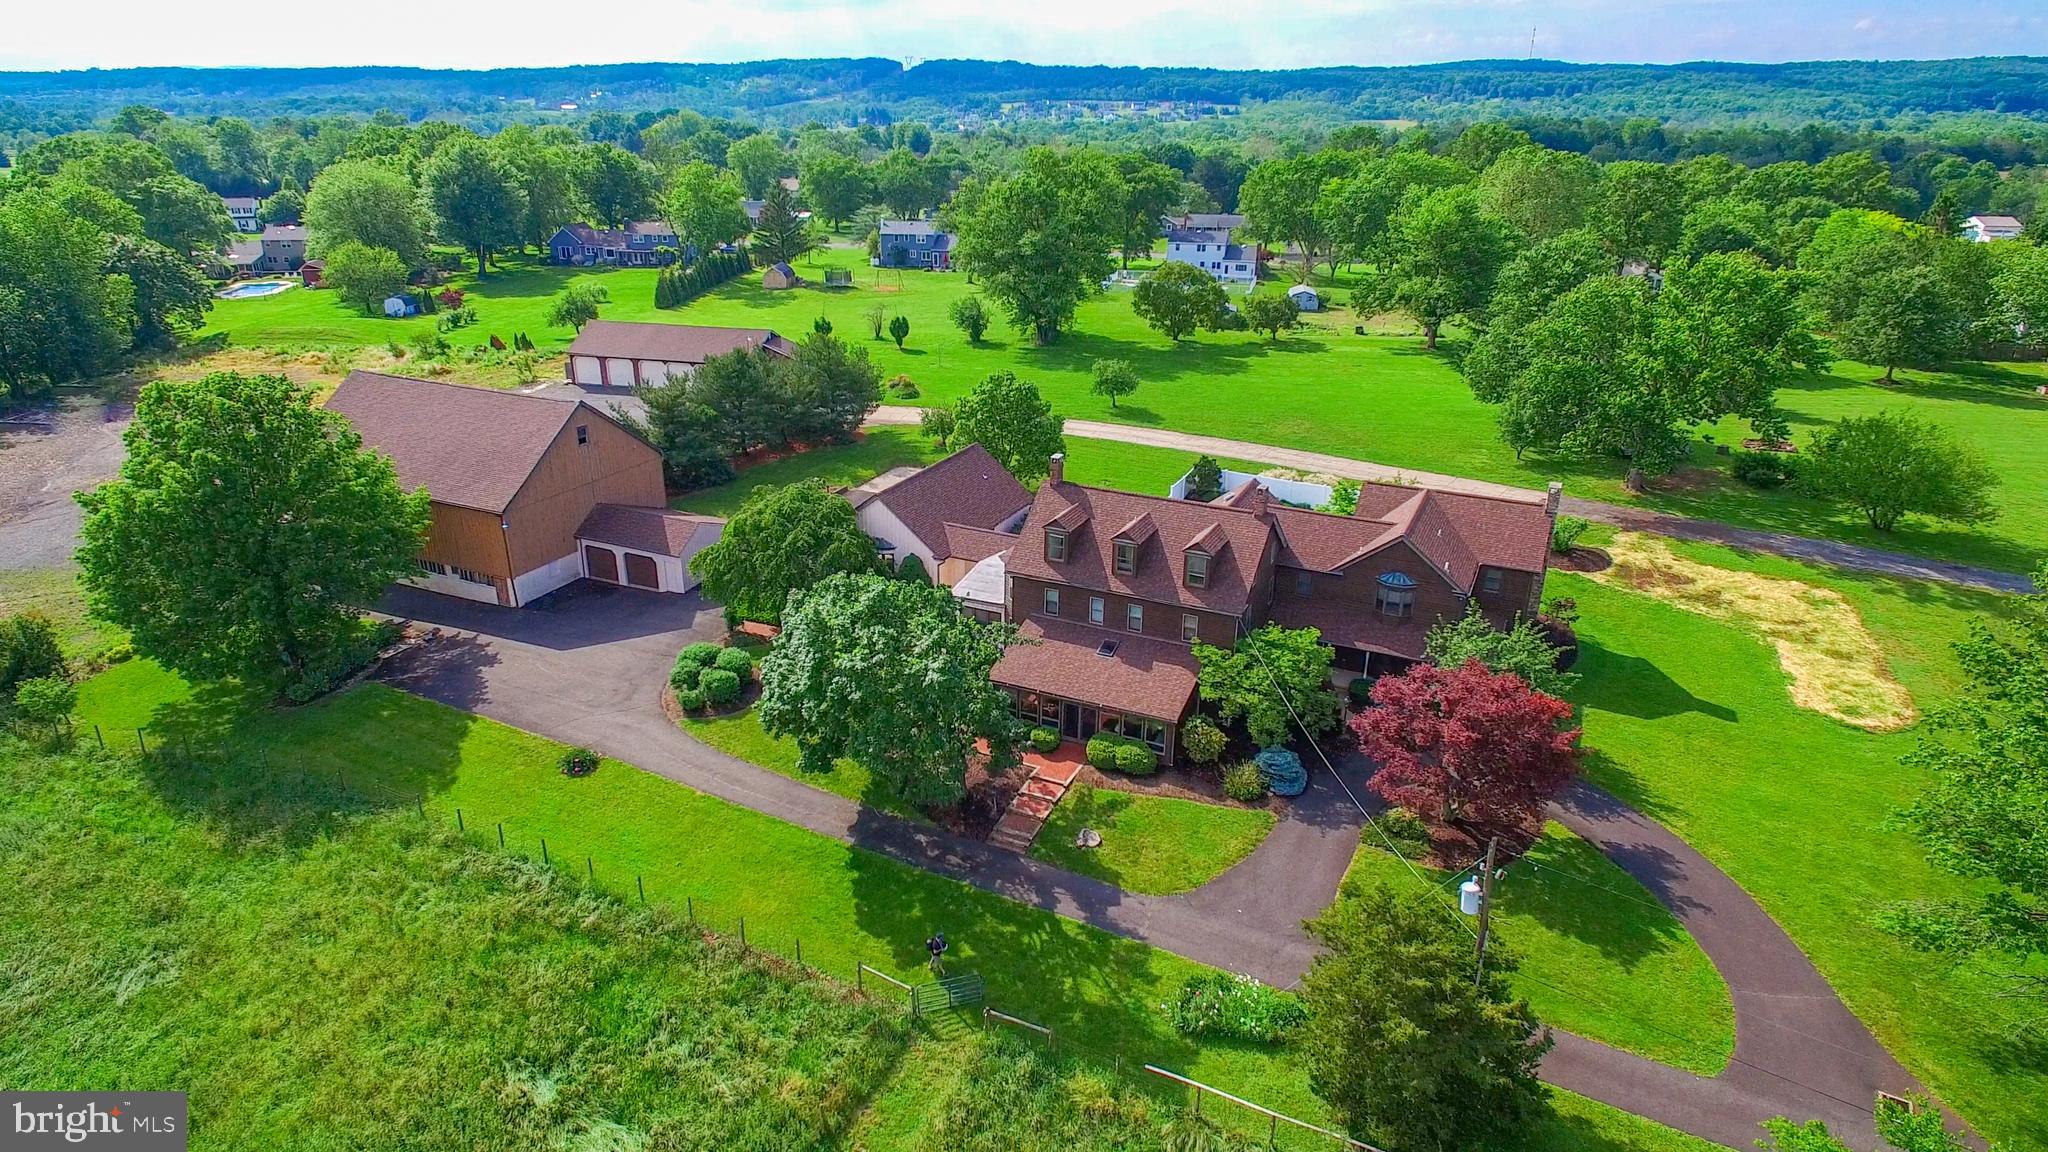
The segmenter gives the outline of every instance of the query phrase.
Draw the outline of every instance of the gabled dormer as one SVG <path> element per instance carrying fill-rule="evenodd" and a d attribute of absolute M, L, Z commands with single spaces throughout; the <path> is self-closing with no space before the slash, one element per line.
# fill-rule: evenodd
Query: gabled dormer
<path fill-rule="evenodd" d="M 1072 558 L 1078 530 L 1085 524 L 1089 517 L 1085 509 L 1080 504 L 1071 504 L 1047 522 L 1044 529 L 1044 556 L 1048 563 L 1063 564 Z"/>
<path fill-rule="evenodd" d="M 1211 523 L 1189 541 L 1182 551 L 1182 582 L 1187 588 L 1200 590 L 1209 587 L 1212 577 L 1212 568 L 1220 552 L 1227 542 L 1227 535 L 1219 524 Z"/>
<path fill-rule="evenodd" d="M 1112 540 L 1114 552 L 1112 563 L 1114 573 L 1125 578 L 1137 575 L 1143 544 L 1157 534 L 1157 528 L 1149 513 L 1141 512 L 1116 533 Z"/>

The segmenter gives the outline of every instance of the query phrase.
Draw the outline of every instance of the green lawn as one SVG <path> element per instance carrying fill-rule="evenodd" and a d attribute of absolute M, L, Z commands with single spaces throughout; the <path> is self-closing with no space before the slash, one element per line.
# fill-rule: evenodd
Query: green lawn
<path fill-rule="evenodd" d="M 50 618 L 67 660 L 95 662 L 125 643 L 125 633 L 89 617 L 75 570 L 67 569 L 0 569 L 0 617 L 32 611 Z"/>
<path fill-rule="evenodd" d="M 1311 315 L 1306 328 L 1275 344 L 1249 333 L 1198 333 L 1176 346 L 1142 324 L 1130 310 L 1129 289 L 1112 289 L 1082 303 L 1072 331 L 1042 349 L 1001 326 L 979 346 L 969 345 L 945 315 L 952 302 L 975 289 L 964 274 L 871 270 L 858 249 L 825 250 L 798 266 L 815 283 L 827 267 L 853 267 L 855 287 L 768 292 L 746 276 L 669 313 L 653 309 L 651 270 L 572 271 L 518 260 L 486 277 L 457 276 L 479 314 L 476 340 L 525 332 L 545 351 L 559 351 L 574 333 L 542 323 L 549 296 L 576 279 L 602 283 L 610 293 L 607 318 L 768 327 L 796 337 L 826 316 L 837 334 L 868 348 L 886 377 L 907 373 L 922 389 L 921 404 L 952 400 L 990 372 L 1009 369 L 1035 382 L 1063 416 L 1118 421 L 1354 456 L 1402 468 L 1436 471 L 1534 487 L 1562 478 L 1573 495 L 1626 501 L 1620 461 L 1518 460 L 1498 439 L 1492 408 L 1473 399 L 1454 367 L 1459 341 L 1430 354 L 1409 334 L 1353 334 L 1357 318 L 1346 309 Z M 2048 375 L 2044 365 L 1968 365 L 1953 373 L 1905 373 L 1900 388 L 1874 386 L 1875 369 L 1844 362 L 1829 373 L 1805 377 L 1779 395 L 1800 444 L 1838 417 L 1901 405 L 1946 425 L 1989 456 L 2004 482 L 1998 498 L 2006 513 L 1991 526 L 1968 530 L 1912 524 L 1890 537 L 1875 534 L 1848 515 L 1781 492 L 1761 493 L 1728 480 L 1709 444 L 1695 440 L 1693 462 L 1716 472 L 1646 499 L 1657 507 L 1757 526 L 1861 541 L 2018 571 L 2048 559 L 2048 441 L 2048 401 L 2031 393 Z M 432 327 L 432 317 L 390 320 L 353 314 L 329 292 L 294 290 L 270 298 L 218 302 L 205 330 L 256 346 L 382 345 Z M 1089 393 L 1092 364 L 1105 356 L 1131 360 L 1145 384 L 1116 409 Z M 905 348 L 870 338 L 864 315 L 876 304 L 912 322 Z M 1743 437 L 1738 421 L 1712 430 L 1723 445 Z"/>
<path fill-rule="evenodd" d="M 876 786 L 867 767 L 849 759 L 837 760 L 830 772 L 806 772 L 799 765 L 799 754 L 794 739 L 773 737 L 763 730 L 756 711 L 751 708 L 735 715 L 705 718 L 685 716 L 682 727 L 692 736 L 731 755 L 799 781 L 872 807 L 921 821 L 928 819 L 915 806 Z"/>
<path fill-rule="evenodd" d="M 700 919 L 723 931 L 737 931 L 741 917 L 753 945 L 792 954 L 800 940 L 806 962 L 844 979 L 859 961 L 909 979 L 922 974 L 922 940 L 936 927 L 954 942 L 951 965 L 986 976 L 991 1005 L 1058 1028 L 1063 1053 L 1153 1061 L 1300 1116 L 1324 1116 L 1293 1054 L 1254 1046 L 1191 1043 L 1171 1031 L 1157 1010 L 1199 966 L 1159 950 L 1057 917 L 796 828 L 611 761 L 581 780 L 564 777 L 553 765 L 559 747 L 532 735 L 372 684 L 286 714 L 252 708 L 244 696 L 221 689 L 194 690 L 146 661 L 121 665 L 84 685 L 79 716 L 111 733 L 151 724 L 158 747 L 227 748 L 265 788 L 268 776 L 330 780 L 345 773 L 349 789 L 376 788 L 401 815 L 418 799 L 433 821 L 446 825 L 460 816 L 476 842 L 494 846 L 502 823 L 508 851 L 537 858 L 543 837 L 558 868 L 591 870 L 600 889 L 631 897 L 643 881 L 649 900 L 677 906 L 690 899 Z M 1682 1137 L 1584 1100 L 1560 1096 L 1560 1117 L 1530 1133 L 1530 1147 L 1620 1152 L 1696 1148 Z"/>
<path fill-rule="evenodd" d="M 1059 802 L 1031 848 L 1032 856 L 1074 872 L 1107 880 L 1130 892 L 1170 894 L 1197 888 L 1249 855 L 1271 831 L 1276 819 L 1268 810 L 1240 808 L 1169 797 L 1151 797 L 1104 788 L 1075 787 Z M 1092 849 L 1076 847 L 1075 836 L 1083 828 L 1093 828 L 1103 836 L 1101 846 Z"/>
<path fill-rule="evenodd" d="M 1972 966 L 1953 968 L 1907 949 L 1872 924 L 1874 913 L 1890 901 L 1954 895 L 1965 885 L 1932 869 L 1912 837 L 1884 825 L 1887 817 L 1926 785 L 1898 759 L 1915 745 L 1916 732 L 1873 735 L 1793 707 L 1774 652 L 1746 633 L 1644 596 L 1555 572 L 1546 591 L 1579 599 L 1583 648 L 1579 689 L 1593 779 L 1685 837 L 1758 899 L 1804 949 L 1844 999 L 1898 1057 L 1986 1136 L 2016 1146 L 2048 1146 L 2048 1064 L 2038 1047 L 2012 1038 L 2021 1009 L 1996 975 Z M 1949 647 L 1973 614 L 1994 610 L 1998 598 L 1953 587 L 1832 570 L 1683 543 L 1679 550 L 1710 562 L 1834 587 L 1856 605 L 1898 677 L 1923 707 L 1953 692 L 1959 674 Z"/>
<path fill-rule="evenodd" d="M 1553 823 L 1529 852 L 1512 865 L 1497 888 L 1495 926 L 1501 939 L 1523 960 L 1514 984 L 1542 1020 L 1707 1076 L 1720 1072 L 1733 1048 L 1733 1012 L 1729 994 L 1717 971 L 1677 919 L 1644 888 L 1591 845 Z M 1435 886 L 1442 900 L 1455 901 L 1455 876 L 1424 870 L 1421 884 L 1395 857 L 1369 840 L 1359 846 L 1346 883 L 1385 882 L 1404 892 Z"/>

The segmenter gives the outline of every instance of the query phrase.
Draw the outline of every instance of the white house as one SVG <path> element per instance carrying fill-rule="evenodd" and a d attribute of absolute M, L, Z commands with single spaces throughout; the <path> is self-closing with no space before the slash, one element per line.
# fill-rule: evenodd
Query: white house
<path fill-rule="evenodd" d="M 708 357 L 751 347 L 763 347 L 786 358 L 794 346 L 771 330 L 595 320 L 586 324 L 569 347 L 566 366 L 569 381 L 584 386 L 628 388 L 638 384 L 655 384 L 671 376 L 687 376 Z"/>
<path fill-rule="evenodd" d="M 1257 279 L 1259 260 L 1257 245 L 1243 245 L 1232 242 L 1228 230 L 1175 229 L 1167 231 L 1166 261 L 1191 264 L 1206 271 L 1219 280 L 1229 283 L 1254 284 Z"/>
<path fill-rule="evenodd" d="M 932 580 L 951 588 L 977 563 L 1009 548 L 1032 501 L 1032 495 L 979 444 L 970 444 L 931 466 L 913 471 L 893 471 L 847 493 L 862 529 L 875 543 L 878 553 L 898 568 L 912 556 Z"/>
<path fill-rule="evenodd" d="M 1961 233 L 1964 238 L 1976 242 L 1986 242 L 2018 238 L 2023 230 L 2023 225 L 2017 218 L 2007 215 L 1974 215 L 1967 218 Z"/>
<path fill-rule="evenodd" d="M 259 200 L 254 197 L 221 197 L 222 201 L 236 231 L 244 233 L 254 233 L 260 231 L 262 227 L 259 221 Z"/>

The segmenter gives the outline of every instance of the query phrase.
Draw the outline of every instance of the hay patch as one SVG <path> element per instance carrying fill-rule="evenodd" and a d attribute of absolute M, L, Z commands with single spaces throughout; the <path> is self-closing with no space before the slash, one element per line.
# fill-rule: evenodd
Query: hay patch
<path fill-rule="evenodd" d="M 1791 679 L 1790 694 L 1795 705 L 1869 731 L 1893 731 L 1911 724 L 1918 715 L 1910 694 L 1892 676 L 1881 649 L 1863 625 L 1859 613 L 1839 592 L 1797 581 L 1720 568 L 1677 555 L 1662 539 L 1638 533 L 1620 532 L 1608 550 L 1614 562 L 1608 570 L 1588 573 L 1589 579 L 1646 593 L 1687 611 L 1730 623 L 1773 644 L 1780 664 Z"/>

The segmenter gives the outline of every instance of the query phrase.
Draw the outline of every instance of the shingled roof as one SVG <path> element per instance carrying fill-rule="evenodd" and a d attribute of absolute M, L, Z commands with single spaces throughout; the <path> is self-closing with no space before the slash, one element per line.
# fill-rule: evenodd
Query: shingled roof
<path fill-rule="evenodd" d="M 719 327 L 595 320 L 586 324 L 569 347 L 568 354 L 699 364 L 707 358 L 744 348 L 763 347 L 779 355 L 788 356 L 795 350 L 791 342 L 768 329 Z"/>
<path fill-rule="evenodd" d="M 990 677 L 997 684 L 1089 702 L 1114 709 L 1177 723 L 1188 706 L 1197 685 L 1197 663 L 1188 645 L 1143 636 L 1121 634 L 1068 622 L 1033 617 L 1019 625 L 1017 636 L 991 670 Z M 1114 647 L 1110 655 L 1102 655 L 1104 647 Z"/>
<path fill-rule="evenodd" d="M 1471 590 L 1481 566 L 1542 573 L 1547 563 L 1551 526 L 1550 515 L 1541 502 L 1370 482 L 1362 487 L 1354 518 L 1385 525 L 1390 539 L 1405 538 L 1438 569 L 1465 590 Z"/>
<path fill-rule="evenodd" d="M 1041 485 L 1026 521 L 1026 541 L 1012 552 L 1008 565 L 1011 574 L 1239 616 L 1246 610 L 1259 566 L 1273 535 L 1269 523 L 1248 510 L 1049 481 Z M 1184 581 L 1184 552 L 1199 539 L 1211 556 L 1206 587 L 1190 589 Z M 1137 571 L 1127 576 L 1114 572 L 1114 539 L 1127 529 L 1145 533 L 1138 542 Z M 1046 560 L 1041 530 L 1049 525 L 1068 529 L 1068 560 L 1056 563 Z"/>
<path fill-rule="evenodd" d="M 949 559 L 956 536 L 947 529 L 949 525 L 993 531 L 1032 503 L 1032 495 L 979 443 L 970 443 L 947 457 L 866 498 L 859 506 L 874 504 L 886 509 L 932 551 L 934 560 Z M 973 560 L 992 553 L 985 551 Z"/>
<path fill-rule="evenodd" d="M 500 513 L 506 509 L 564 427 L 574 418 L 611 419 L 587 403 L 356 370 L 349 373 L 324 406 L 350 420 L 367 447 L 391 458 L 403 488 L 425 487 L 436 502 Z"/>
<path fill-rule="evenodd" d="M 693 537 L 702 529 L 722 525 L 722 520 L 662 508 L 598 503 L 577 529 L 576 537 L 652 554 L 679 557 L 686 551 Z"/>

